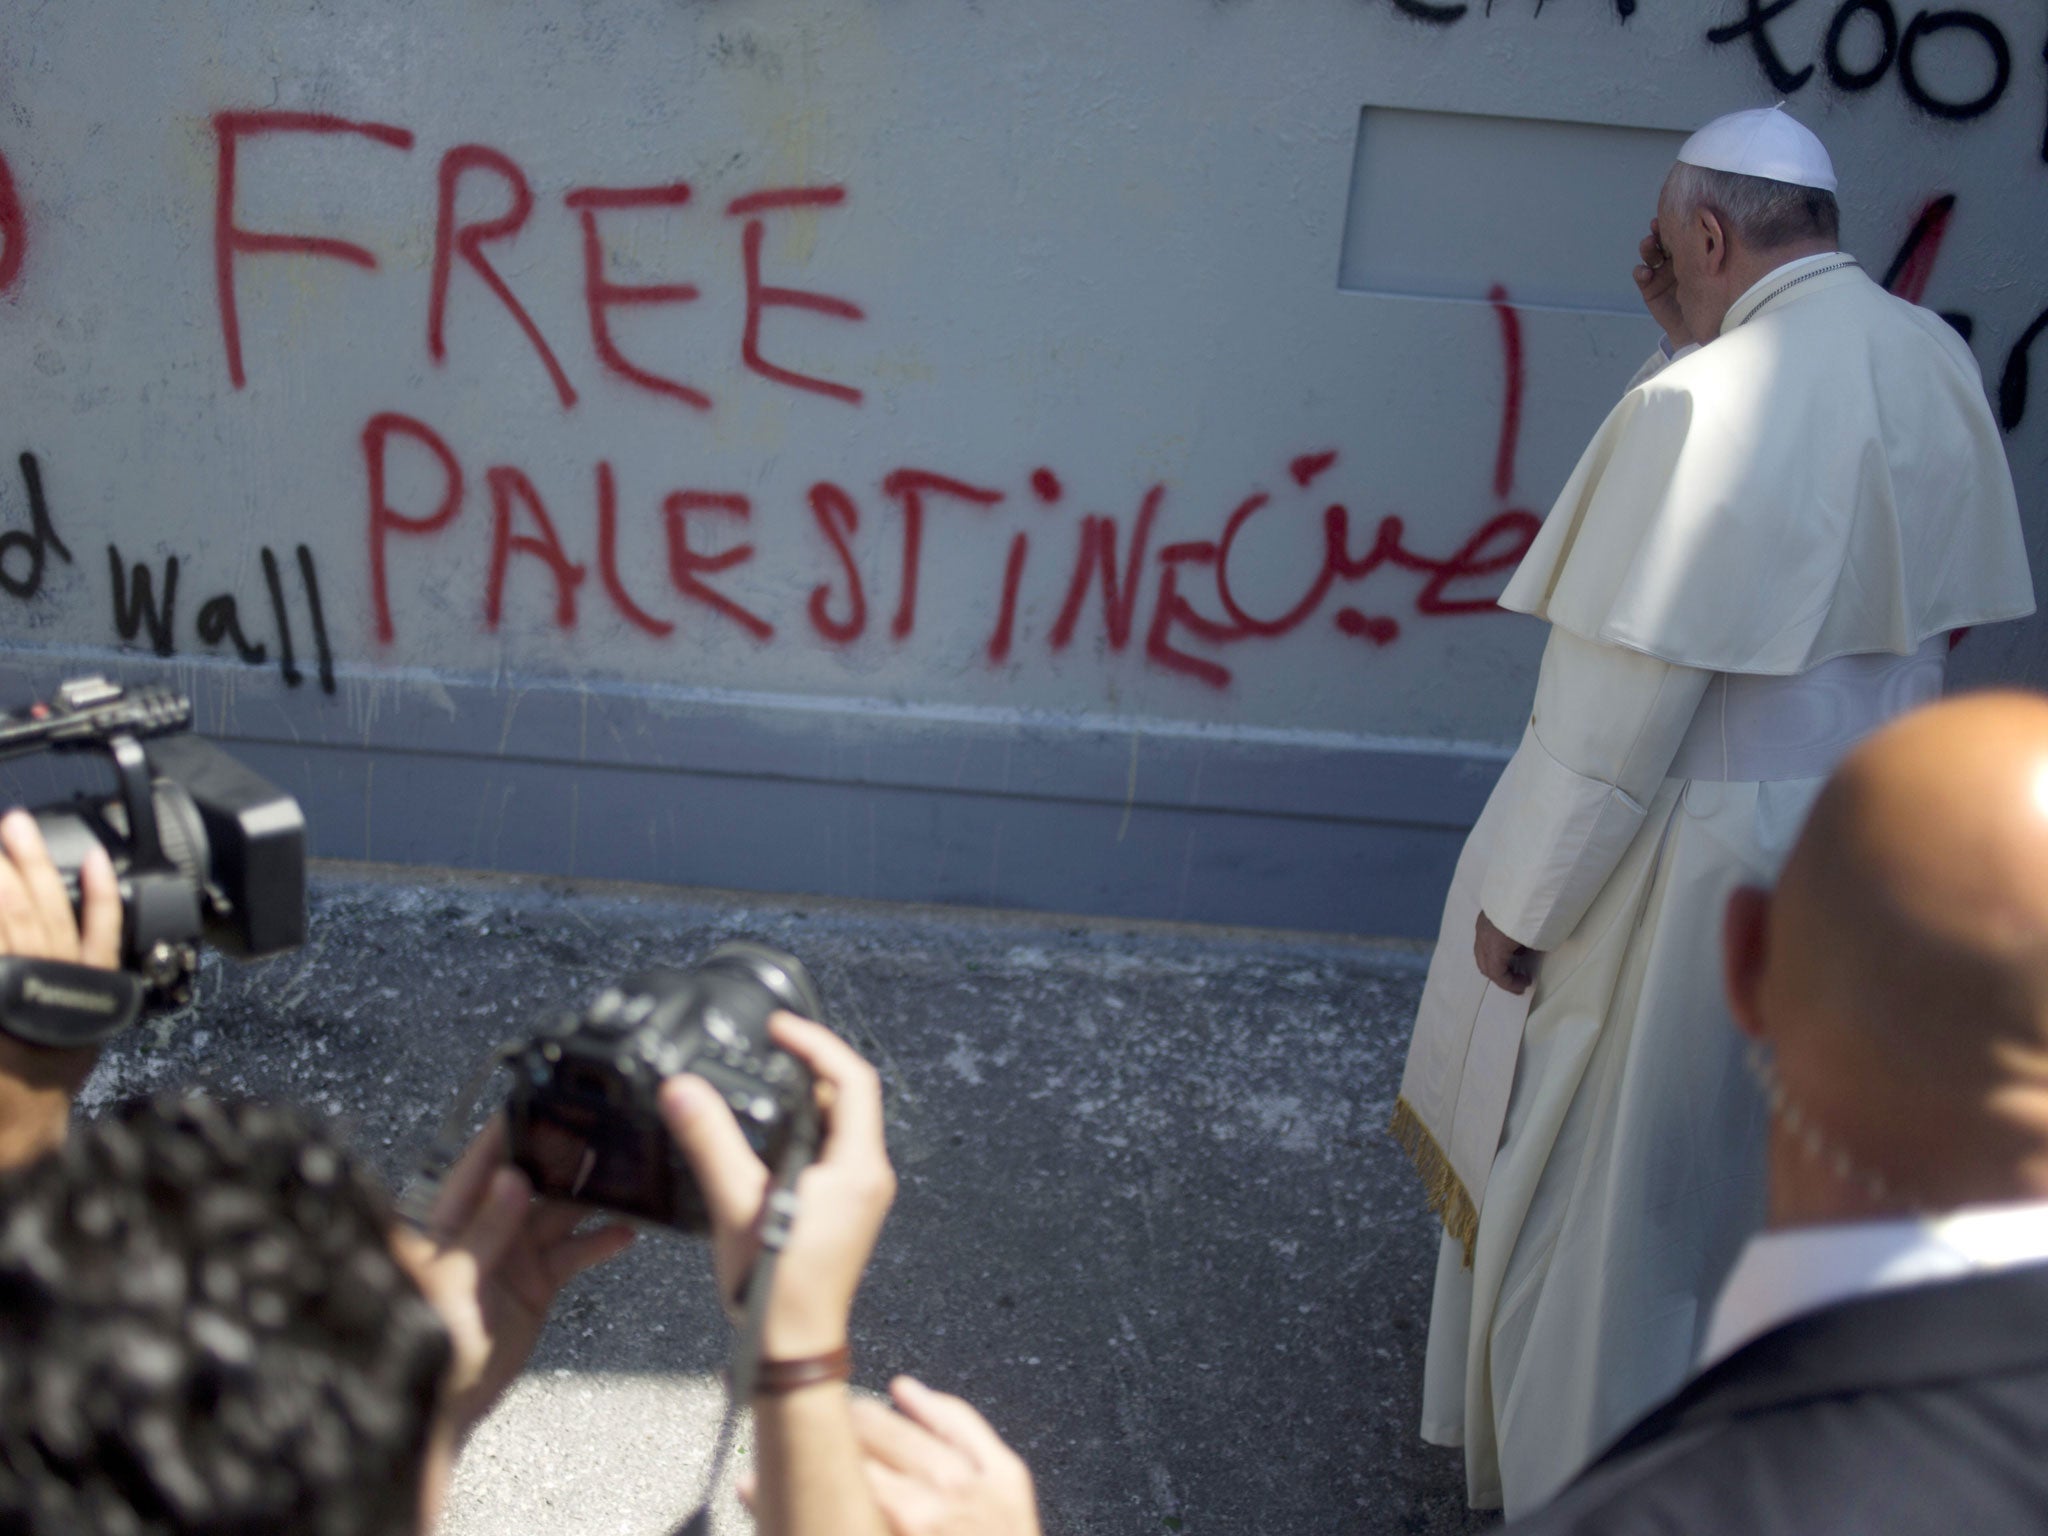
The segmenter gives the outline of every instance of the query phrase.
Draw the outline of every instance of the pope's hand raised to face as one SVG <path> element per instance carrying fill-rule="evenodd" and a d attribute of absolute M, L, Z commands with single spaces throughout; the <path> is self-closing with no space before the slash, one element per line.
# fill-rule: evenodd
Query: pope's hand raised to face
<path fill-rule="evenodd" d="M 1674 352 L 1693 342 L 1677 300 L 1676 276 L 1668 253 L 1664 248 L 1657 220 L 1652 219 L 1650 233 L 1639 245 L 1640 264 L 1634 268 L 1634 279 L 1647 309 L 1654 320 L 1662 327 Z"/>

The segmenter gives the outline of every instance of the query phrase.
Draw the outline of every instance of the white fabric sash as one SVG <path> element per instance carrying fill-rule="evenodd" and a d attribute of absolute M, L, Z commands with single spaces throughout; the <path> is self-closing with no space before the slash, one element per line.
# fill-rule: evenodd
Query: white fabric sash
<path fill-rule="evenodd" d="M 1950 638 L 1944 633 L 1928 639 L 1914 655 L 1867 654 L 1839 657 L 1795 676 L 1720 674 L 1710 685 L 1667 773 L 1670 778 L 1710 781 L 1768 782 L 1825 777 L 1860 740 L 1891 719 L 1941 695 Z"/>

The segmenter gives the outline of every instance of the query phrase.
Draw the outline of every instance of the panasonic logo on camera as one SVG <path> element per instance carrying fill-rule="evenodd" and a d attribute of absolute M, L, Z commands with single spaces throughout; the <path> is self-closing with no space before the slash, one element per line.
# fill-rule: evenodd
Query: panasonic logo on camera
<path fill-rule="evenodd" d="M 25 1001 L 106 1014 L 114 1011 L 118 1003 L 113 997 L 68 987 L 47 984 L 33 977 L 24 980 L 22 992 Z"/>

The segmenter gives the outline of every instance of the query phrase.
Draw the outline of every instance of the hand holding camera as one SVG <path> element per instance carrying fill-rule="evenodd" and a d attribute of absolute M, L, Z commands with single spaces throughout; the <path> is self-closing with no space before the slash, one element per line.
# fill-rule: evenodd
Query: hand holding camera
<path fill-rule="evenodd" d="M 634 1241 L 633 1229 L 617 1222 L 582 1231 L 589 1210 L 565 1202 L 537 1199 L 524 1173 L 506 1165 L 506 1139 L 503 1119 L 490 1120 L 442 1181 L 422 1232 L 401 1226 L 393 1237 L 398 1256 L 448 1328 L 453 1351 L 442 1407 L 443 1422 L 457 1441 L 488 1413 L 528 1360 L 559 1292 L 576 1276 L 621 1254 Z"/>
<path fill-rule="evenodd" d="M 608 988 L 581 1012 L 563 1014 L 534 1036 L 500 1049 L 514 1081 L 505 1107 L 512 1161 L 542 1194 L 711 1236 L 721 1292 L 736 1310 L 767 1238 L 782 1262 L 753 1343 L 768 1363 L 819 1358 L 842 1350 L 851 1300 L 895 1190 L 884 1146 L 880 1081 L 870 1066 L 814 1019 L 825 1011 L 816 984 L 797 958 L 761 944 L 724 944 L 692 970 L 652 970 Z"/>
<path fill-rule="evenodd" d="M 885 1152 L 880 1078 L 869 1064 L 822 1025 L 779 1011 L 768 1022 L 769 1039 L 807 1066 L 819 1086 L 823 1134 L 817 1159 L 796 1181 L 797 1212 L 763 1324 L 761 1346 L 766 1361 L 784 1361 L 822 1357 L 844 1347 L 852 1301 L 895 1194 L 895 1177 Z M 659 1099 L 661 1117 L 697 1175 L 710 1216 L 715 1268 L 722 1295 L 735 1297 L 757 1258 L 772 1177 L 723 1095 L 701 1076 L 681 1075 L 664 1084 Z"/>
<path fill-rule="evenodd" d="M 0 845 L 7 857 L 0 860 L 0 953 L 24 959 L 43 959 L 109 969 L 119 966 L 122 919 L 121 899 L 113 863 L 104 848 L 94 847 L 83 858 L 77 875 L 82 909 L 74 915 L 73 902 L 33 815 L 16 808 L 0 819 Z"/>
<path fill-rule="evenodd" d="M 78 873 L 83 911 L 74 915 L 72 899 L 31 814 L 16 809 L 0 819 L 0 956 L 54 969 L 19 976 L 19 985 L 56 986 L 78 966 L 108 971 L 119 964 L 122 923 L 121 899 L 113 865 L 103 850 L 87 856 Z M 71 1100 L 97 1060 L 93 1048 L 55 1049 L 13 1038 L 0 1029 L 0 1171 L 24 1165 L 63 1142 Z"/>

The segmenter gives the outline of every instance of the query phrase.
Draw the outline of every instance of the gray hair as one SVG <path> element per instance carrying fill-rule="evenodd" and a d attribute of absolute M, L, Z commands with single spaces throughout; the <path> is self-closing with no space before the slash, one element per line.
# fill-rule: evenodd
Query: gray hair
<path fill-rule="evenodd" d="M 1839 211 L 1835 195 L 1825 190 L 1677 162 L 1668 183 L 1673 206 L 1686 215 L 1703 206 L 1716 214 L 1728 229 L 1746 247 L 1766 251 L 1807 239 L 1839 240 Z"/>

